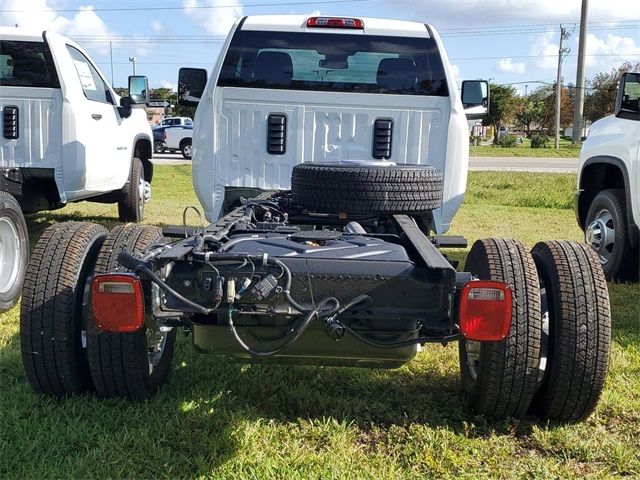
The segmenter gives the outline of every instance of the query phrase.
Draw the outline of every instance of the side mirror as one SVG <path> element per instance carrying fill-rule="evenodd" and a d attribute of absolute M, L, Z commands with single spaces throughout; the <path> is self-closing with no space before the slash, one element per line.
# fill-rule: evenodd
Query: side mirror
<path fill-rule="evenodd" d="M 148 80 L 146 76 L 129 76 L 128 79 L 129 101 L 130 106 L 148 106 L 150 101 L 150 94 L 148 86 Z"/>
<path fill-rule="evenodd" d="M 489 114 L 490 108 L 490 94 L 488 81 L 482 80 L 466 80 L 462 82 L 462 93 L 461 93 L 463 108 L 468 119 L 479 119 Z"/>
<path fill-rule="evenodd" d="M 636 120 L 640 120 L 640 73 L 625 73 L 621 77 L 617 92 L 615 108 L 615 116 L 621 118 Z"/>
<path fill-rule="evenodd" d="M 207 81 L 207 71 L 203 69 L 187 68 L 182 68 L 179 70 L 178 89 L 178 104 L 182 106 L 197 106 L 203 94 Z"/>

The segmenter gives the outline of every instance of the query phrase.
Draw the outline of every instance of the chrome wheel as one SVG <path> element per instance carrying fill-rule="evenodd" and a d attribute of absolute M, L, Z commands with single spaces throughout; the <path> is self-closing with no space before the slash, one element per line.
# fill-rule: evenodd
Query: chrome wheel
<path fill-rule="evenodd" d="M 148 203 L 150 201 L 151 197 L 151 185 L 149 182 L 145 181 L 144 180 L 143 195 L 144 203 Z"/>
<path fill-rule="evenodd" d="M 192 145 L 190 144 L 188 144 L 183 147 L 183 153 L 187 158 L 191 158 L 192 152 Z"/>
<path fill-rule="evenodd" d="M 540 285 L 541 309 L 542 331 L 541 342 L 539 368 L 538 375 L 538 387 L 543 382 L 548 360 L 549 336 L 550 321 L 549 306 L 547 293 L 543 282 Z"/>
<path fill-rule="evenodd" d="M 467 360 L 467 366 L 470 374 L 473 380 L 477 379 L 480 366 L 481 342 L 467 340 L 465 343 L 465 348 Z"/>
<path fill-rule="evenodd" d="M 606 209 L 602 209 L 596 215 L 593 220 L 588 226 L 585 231 L 585 240 L 597 253 L 601 263 L 606 264 L 611 259 L 615 247 L 616 233 L 614 220 L 610 211 Z"/>
<path fill-rule="evenodd" d="M 0 293 L 6 293 L 14 286 L 18 276 L 20 268 L 20 262 L 23 254 L 20 245 L 20 241 L 16 227 L 13 222 L 6 218 L 0 218 Z"/>

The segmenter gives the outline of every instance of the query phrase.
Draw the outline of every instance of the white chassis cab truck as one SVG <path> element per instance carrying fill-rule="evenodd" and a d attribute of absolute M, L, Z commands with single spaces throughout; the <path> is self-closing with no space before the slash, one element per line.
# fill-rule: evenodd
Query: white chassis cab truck
<path fill-rule="evenodd" d="M 178 328 L 190 333 L 197 351 L 244 362 L 396 368 L 411 360 L 426 343 L 458 342 L 462 384 L 473 410 L 494 417 L 533 415 L 566 423 L 586 418 L 594 410 L 606 377 L 611 325 L 607 286 L 596 253 L 587 245 L 567 241 L 541 241 L 530 251 L 515 239 L 489 238 L 474 242 L 463 269 L 440 250 L 447 247 L 466 247 L 466 240 L 444 235 L 464 197 L 468 164 L 468 119 L 488 111 L 487 81 L 462 82 L 462 99 L 440 37 L 431 25 L 373 18 L 247 16 L 233 26 L 212 74 L 197 69 L 180 69 L 179 96 L 182 104 L 198 104 L 193 137 L 193 183 L 210 223 L 171 242 L 169 229 L 124 225 L 108 233 L 99 225 L 75 222 L 47 230 L 33 253 L 28 272 L 36 277 L 54 256 L 62 264 L 66 255 L 51 248 L 52 240 L 88 252 L 101 245 L 97 258 L 73 263 L 82 287 L 66 289 L 63 280 L 48 279 L 50 299 L 25 286 L 20 328 L 25 372 L 35 391 L 58 396 L 94 389 L 102 397 L 149 398 L 168 378 Z M 56 287 L 72 296 L 80 307 L 46 317 L 47 327 L 66 331 L 65 339 L 41 338 L 41 313 L 55 296 Z M 43 380 L 46 368 L 78 372 L 55 383 Z M 75 341 L 77 357 L 60 358 L 47 354 Z"/>
<path fill-rule="evenodd" d="M 585 239 L 596 251 L 608 278 L 619 280 L 638 281 L 640 272 L 640 73 L 626 73 L 620 80 L 614 114 L 597 121 L 591 126 L 589 135 L 582 148 L 575 206 L 578 223 L 585 233 Z"/>
<path fill-rule="evenodd" d="M 52 32 L 30 33 L 18 28 L 0 27 L 0 113 L 2 125 L 0 146 L 0 309 L 10 308 L 18 298 L 28 259 L 27 233 L 23 213 L 60 208 L 67 203 L 85 200 L 106 203 L 117 203 L 120 221 L 141 221 L 145 203 L 150 198 L 152 135 L 143 110 L 132 108 L 148 104 L 146 77 L 130 77 L 130 97 L 119 98 L 96 65 L 81 47 L 69 39 Z"/>

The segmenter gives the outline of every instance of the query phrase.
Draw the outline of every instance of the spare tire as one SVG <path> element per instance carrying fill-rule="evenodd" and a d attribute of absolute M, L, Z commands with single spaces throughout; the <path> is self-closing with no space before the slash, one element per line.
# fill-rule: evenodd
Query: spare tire
<path fill-rule="evenodd" d="M 417 213 L 428 212 L 440 207 L 442 200 L 443 177 L 440 171 L 430 166 L 420 165 L 374 166 L 351 166 L 313 163 L 299 164 L 293 168 L 291 189 L 294 203 L 306 208 L 325 213 L 347 213 L 358 214 L 381 213 Z"/>

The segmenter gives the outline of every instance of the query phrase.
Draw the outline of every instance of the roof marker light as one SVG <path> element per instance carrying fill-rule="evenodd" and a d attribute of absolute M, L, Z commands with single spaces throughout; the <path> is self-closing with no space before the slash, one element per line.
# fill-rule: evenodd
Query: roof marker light
<path fill-rule="evenodd" d="M 326 28 L 362 29 L 364 29 L 364 23 L 361 19 L 341 17 L 309 17 L 306 24 L 307 27 Z"/>

